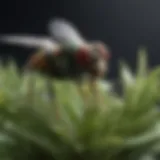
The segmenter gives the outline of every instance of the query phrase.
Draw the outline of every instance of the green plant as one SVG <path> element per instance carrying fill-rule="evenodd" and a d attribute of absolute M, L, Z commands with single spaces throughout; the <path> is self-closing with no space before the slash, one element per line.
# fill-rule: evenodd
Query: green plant
<path fill-rule="evenodd" d="M 136 74 L 132 73 L 127 65 L 123 63 L 121 66 L 120 78 L 122 83 L 123 93 L 120 97 L 110 91 L 107 92 L 101 89 L 99 93 L 103 100 L 103 106 L 92 103 L 88 106 L 84 104 L 75 87 L 72 82 L 62 82 L 56 81 L 52 84 L 56 89 L 56 96 L 53 100 L 46 98 L 45 78 L 39 75 L 35 74 L 32 77 L 36 83 L 33 95 L 33 101 L 29 101 L 26 95 L 26 76 L 21 77 L 16 70 L 15 64 L 11 63 L 6 68 L 0 67 L 0 129 L 1 133 L 0 144 L 0 158 L 6 160 L 32 159 L 37 160 L 41 159 L 52 160 L 70 160 L 74 159 L 85 160 L 93 159 L 118 160 L 142 159 L 149 154 L 150 158 L 153 158 L 152 154 L 159 152 L 160 128 L 160 117 L 156 105 L 160 98 L 159 82 L 160 74 L 160 67 L 157 67 L 150 72 L 146 72 L 147 70 L 146 54 L 141 50 Z M 59 111 L 59 116 L 57 120 L 55 109 L 56 110 L 54 101 L 58 105 Z"/>

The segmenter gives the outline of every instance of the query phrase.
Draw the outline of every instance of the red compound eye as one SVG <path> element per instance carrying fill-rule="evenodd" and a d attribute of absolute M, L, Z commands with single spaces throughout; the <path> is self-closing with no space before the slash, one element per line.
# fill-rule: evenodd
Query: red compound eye
<path fill-rule="evenodd" d="M 81 48 L 77 53 L 76 55 L 77 61 L 79 64 L 84 65 L 88 64 L 90 60 L 89 53 L 88 55 L 88 50 L 84 48 Z"/>

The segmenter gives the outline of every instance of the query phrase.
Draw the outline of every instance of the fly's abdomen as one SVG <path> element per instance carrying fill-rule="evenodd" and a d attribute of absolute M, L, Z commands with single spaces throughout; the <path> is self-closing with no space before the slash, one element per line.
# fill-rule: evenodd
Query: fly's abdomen
<path fill-rule="evenodd" d="M 32 70 L 36 71 L 45 72 L 49 69 L 49 65 L 47 63 L 46 56 L 47 55 L 42 52 L 39 52 L 37 53 L 30 57 L 30 58 L 27 64 L 27 67 Z"/>

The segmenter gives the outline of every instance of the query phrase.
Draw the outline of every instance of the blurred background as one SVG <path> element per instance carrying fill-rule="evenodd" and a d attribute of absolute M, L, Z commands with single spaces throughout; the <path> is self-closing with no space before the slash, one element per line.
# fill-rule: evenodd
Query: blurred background
<path fill-rule="evenodd" d="M 85 160 L 96 159 L 141 160 L 160 160 L 160 112 L 157 112 L 157 101 L 160 102 L 159 78 L 156 74 L 147 77 L 143 76 L 134 84 L 128 75 L 124 73 L 124 86 L 119 83 L 115 83 L 115 89 L 122 97 L 115 95 L 102 97 L 104 105 L 101 103 L 97 104 L 97 98 L 93 101 L 94 105 L 90 107 L 86 110 L 86 105 L 90 104 L 90 98 L 87 98 L 87 102 L 83 107 L 83 100 L 79 99 L 79 95 L 75 93 L 69 85 L 60 87 L 52 104 L 43 97 L 44 87 L 38 87 L 42 84 L 40 79 L 35 79 L 38 85 L 34 85 L 38 88 L 32 91 L 26 96 L 25 94 L 29 86 L 23 87 L 22 79 L 17 78 L 11 70 L 4 70 L 0 74 L 0 134 L 8 136 L 6 141 L 4 137 L 0 137 L 0 156 L 1 160 L 29 160 L 42 160 L 64 159 L 75 160 L 76 158 Z M 148 50 L 149 62 L 150 68 L 160 63 L 160 0 L 0 0 L 0 34 L 10 34 L 14 33 L 48 35 L 47 25 L 49 20 L 56 17 L 65 18 L 75 24 L 87 40 L 100 40 L 109 45 L 112 51 L 112 55 L 110 63 L 110 70 L 105 79 L 117 82 L 119 61 L 123 58 L 134 70 L 136 66 L 137 52 L 140 46 L 144 46 Z M 0 56 L 6 61 L 11 55 L 16 61 L 20 68 L 34 50 L 20 47 L 10 46 L 0 44 Z M 57 105 L 60 109 L 57 113 Z"/>
<path fill-rule="evenodd" d="M 79 29 L 86 38 L 94 40 L 97 39 L 102 40 L 110 46 L 112 50 L 112 57 L 110 67 L 109 79 L 116 79 L 118 71 L 118 63 L 120 59 L 125 59 L 134 69 L 136 64 L 136 55 L 137 49 L 141 46 L 146 46 L 148 50 L 149 54 L 149 62 L 150 66 L 153 66 L 159 64 L 160 42 L 160 0 L 2 0 L 0 4 L 0 34 L 9 33 L 20 33 L 43 34 L 47 34 L 47 23 L 51 18 L 58 17 L 63 17 L 73 22 Z M 4 45 L 0 47 L 0 54 L 5 60 L 10 54 L 14 57 L 19 65 L 21 67 L 30 53 L 31 55 L 32 50 L 25 49 L 16 47 L 9 47 Z"/>

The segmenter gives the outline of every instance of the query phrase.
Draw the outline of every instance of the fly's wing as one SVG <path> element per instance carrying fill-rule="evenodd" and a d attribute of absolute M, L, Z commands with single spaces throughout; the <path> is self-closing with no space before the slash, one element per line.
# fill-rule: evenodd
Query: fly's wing
<path fill-rule="evenodd" d="M 51 20 L 48 26 L 49 30 L 49 31 L 54 38 L 60 43 L 68 45 L 82 46 L 82 45 L 86 44 L 86 40 L 84 39 L 80 33 L 73 24 L 64 19 L 55 19 Z"/>
<path fill-rule="evenodd" d="M 54 50 L 58 47 L 58 43 L 57 42 L 46 37 L 29 36 L 25 35 L 3 35 L 1 36 L 0 37 L 0 42 L 8 44 L 16 45 L 21 46 L 32 48 L 32 47 L 45 49 L 45 50 L 49 51 L 53 51 Z"/>

